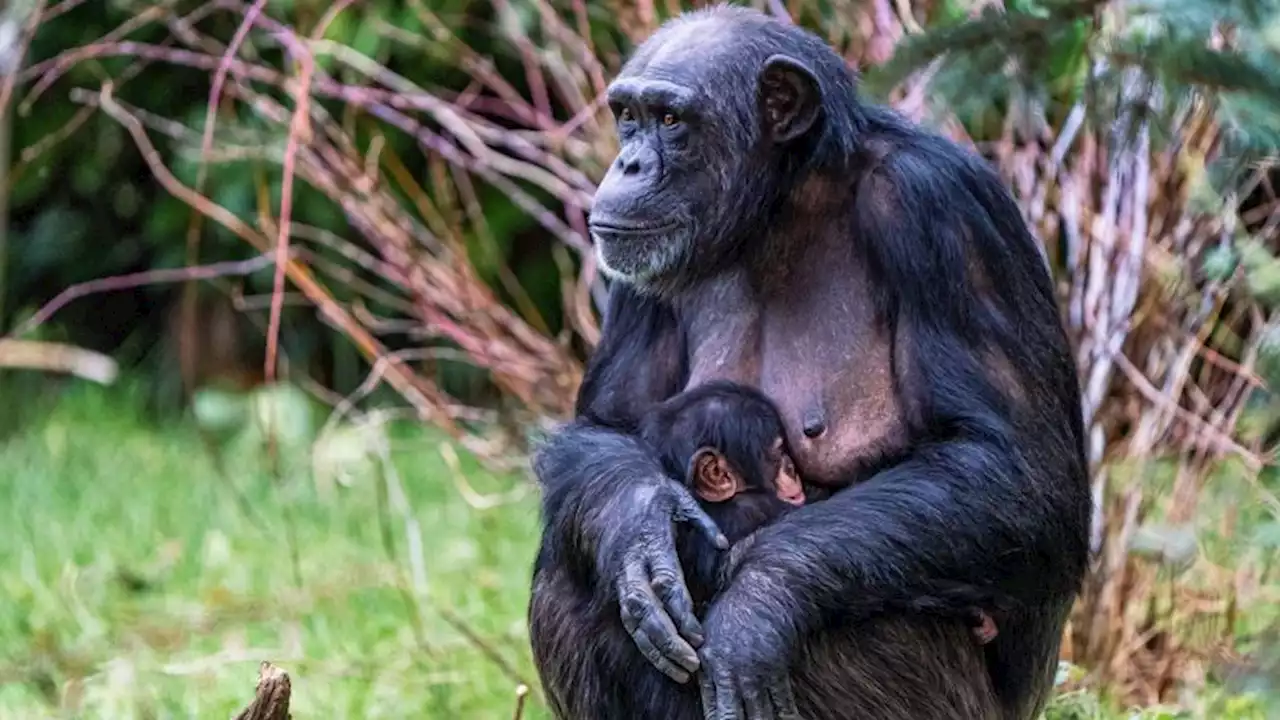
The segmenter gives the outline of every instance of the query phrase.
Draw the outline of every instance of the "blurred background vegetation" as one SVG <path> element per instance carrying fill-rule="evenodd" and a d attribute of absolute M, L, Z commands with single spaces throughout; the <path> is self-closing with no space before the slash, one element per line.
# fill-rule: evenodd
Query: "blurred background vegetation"
<path fill-rule="evenodd" d="M 602 288 L 584 230 L 592 189 L 616 149 L 601 92 L 627 52 L 665 18 L 694 5 L 646 0 L 11 0 L 0 12 L 0 578 L 0 718 L 228 717 L 248 700 L 259 660 L 271 659 L 293 675 L 295 717 L 512 717 L 520 684 L 531 687 L 523 717 L 547 717 L 528 655 L 524 610 L 539 518 L 524 458 L 530 440 L 568 413 L 584 359 L 597 339 Z M 1280 476 L 1271 451 L 1280 432 L 1280 229 L 1274 162 L 1280 134 L 1280 2 L 1265 0 L 769 0 L 755 5 L 816 30 L 862 71 L 865 94 L 977 149 L 1003 172 L 1046 251 L 1082 373 L 1095 493 L 1094 568 L 1068 629 L 1051 718 L 1280 718 Z M 273 275 L 282 226 L 289 228 L 283 283 Z"/>

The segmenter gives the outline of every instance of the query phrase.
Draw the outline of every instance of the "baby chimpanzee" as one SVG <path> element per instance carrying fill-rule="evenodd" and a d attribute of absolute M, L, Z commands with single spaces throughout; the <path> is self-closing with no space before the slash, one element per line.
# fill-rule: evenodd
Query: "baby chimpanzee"
<path fill-rule="evenodd" d="M 655 451 L 667 474 L 685 482 L 732 545 L 806 501 L 806 492 L 785 449 L 782 422 L 773 404 L 760 392 L 747 386 L 721 380 L 695 387 L 656 405 L 641 419 L 640 435 Z M 677 537 L 677 550 L 696 614 L 720 590 L 720 570 L 729 553 L 713 547 L 703 534 L 681 529 Z M 816 488 L 809 491 L 816 498 Z"/>
<path fill-rule="evenodd" d="M 774 405 L 756 388 L 725 381 L 715 381 L 690 389 L 654 406 L 640 421 L 640 436 L 649 444 L 670 476 L 684 481 L 732 545 L 796 507 L 827 496 L 819 488 L 803 486 L 785 446 L 782 421 Z M 677 550 L 697 616 L 722 587 L 721 569 L 729 554 L 712 546 L 703 533 L 682 530 L 677 537 Z M 981 645 L 996 638 L 997 628 L 989 614 L 974 608 L 972 616 L 975 637 Z M 918 599 L 921 609 L 929 605 L 926 599 Z"/>

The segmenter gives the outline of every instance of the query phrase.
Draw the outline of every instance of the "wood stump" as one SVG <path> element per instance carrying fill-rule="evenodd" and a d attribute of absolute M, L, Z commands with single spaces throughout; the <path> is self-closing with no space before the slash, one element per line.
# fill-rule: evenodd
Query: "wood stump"
<path fill-rule="evenodd" d="M 233 720 L 290 720 L 289 706 L 291 693 L 291 680 L 286 672 L 264 660 L 260 666 L 255 698 L 249 705 L 233 718 Z"/>

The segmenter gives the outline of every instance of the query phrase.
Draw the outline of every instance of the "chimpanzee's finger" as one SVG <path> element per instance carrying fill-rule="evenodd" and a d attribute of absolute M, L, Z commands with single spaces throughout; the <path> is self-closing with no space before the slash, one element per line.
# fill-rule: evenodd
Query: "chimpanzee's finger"
<path fill-rule="evenodd" d="M 713 720 L 716 708 L 716 691 L 712 675 L 714 663 L 705 656 L 702 656 L 702 671 L 699 675 L 699 682 L 703 711 L 704 720 Z"/>
<path fill-rule="evenodd" d="M 733 676 L 726 669 L 720 668 L 715 674 L 716 706 L 714 720 L 745 720 L 742 710 L 740 695 Z"/>
<path fill-rule="evenodd" d="M 675 495 L 676 499 L 676 505 L 674 517 L 678 521 L 687 522 L 691 524 L 702 533 L 719 549 L 727 549 L 730 544 L 715 522 L 685 488 L 679 488 Z"/>
<path fill-rule="evenodd" d="M 742 700 L 745 710 L 746 720 L 776 720 L 773 705 L 767 691 L 761 689 L 759 685 L 753 681 L 740 682 Z"/>
<path fill-rule="evenodd" d="M 631 636 L 644 656 L 657 668 L 676 682 L 683 683 L 689 681 L 689 673 L 698 668 L 696 652 L 682 640 L 668 618 L 653 590 L 641 563 L 632 561 L 624 566 L 623 578 L 619 587 L 620 614 L 625 628 Z M 676 664 L 687 666 L 688 670 L 681 670 Z"/>
<path fill-rule="evenodd" d="M 789 677 L 785 677 L 769 685 L 768 692 L 772 705 L 776 711 L 778 720 L 801 720 Z"/>
<path fill-rule="evenodd" d="M 694 648 L 700 647 L 704 640 L 703 629 L 693 610 L 693 603 L 674 552 L 663 552 L 650 559 L 651 567 L 652 587 L 664 605 L 668 615 L 684 639 Z"/>
<path fill-rule="evenodd" d="M 662 657 L 682 667 L 690 673 L 696 671 L 700 664 L 694 649 L 679 636 L 665 613 L 651 610 L 642 617 L 635 636 L 638 642 L 640 638 L 645 638 L 648 644 L 655 647 Z M 679 682 L 687 681 L 687 676 Z"/>
<path fill-rule="evenodd" d="M 643 656 L 662 672 L 674 681 L 682 684 L 690 680 L 690 674 L 684 670 L 678 667 L 665 657 L 653 643 L 645 632 L 632 632 L 632 636 Z"/>

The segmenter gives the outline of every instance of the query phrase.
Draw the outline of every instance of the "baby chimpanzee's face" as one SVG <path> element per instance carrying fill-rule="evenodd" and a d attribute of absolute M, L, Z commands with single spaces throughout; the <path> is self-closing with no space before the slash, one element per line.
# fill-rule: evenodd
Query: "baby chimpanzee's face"
<path fill-rule="evenodd" d="M 730 458 L 717 448 L 709 447 L 699 448 L 690 464 L 690 481 L 696 495 L 701 499 L 712 502 L 724 502 L 741 493 L 771 493 L 790 505 L 802 505 L 805 501 L 804 491 L 791 457 L 785 451 L 783 440 L 780 436 L 766 448 L 761 448 L 752 458 Z"/>

